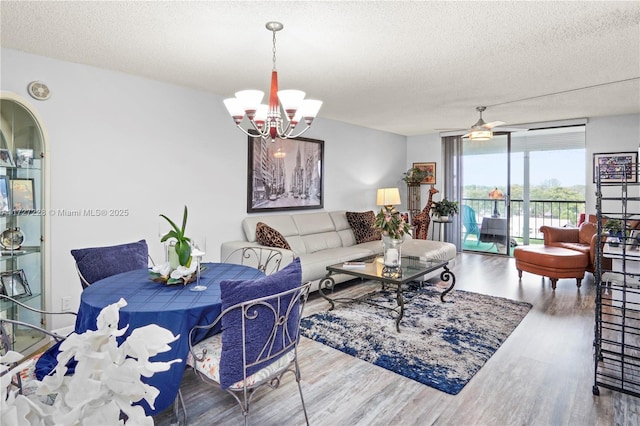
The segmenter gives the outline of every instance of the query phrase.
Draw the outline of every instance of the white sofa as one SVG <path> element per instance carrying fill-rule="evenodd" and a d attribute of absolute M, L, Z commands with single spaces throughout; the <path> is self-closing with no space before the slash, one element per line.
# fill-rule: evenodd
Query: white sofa
<path fill-rule="evenodd" d="M 382 241 L 374 241 L 357 244 L 352 230 L 347 219 L 345 210 L 324 212 L 249 216 L 243 219 L 242 226 L 246 240 L 225 242 L 221 245 L 221 259 L 233 263 L 240 263 L 239 259 L 228 258 L 231 253 L 243 247 L 260 245 L 256 240 L 256 224 L 263 222 L 283 235 L 292 250 L 279 249 L 284 255 L 283 266 L 289 263 L 297 256 L 301 261 L 303 282 L 313 281 L 312 290 L 317 290 L 320 280 L 327 275 L 326 266 L 371 255 L 382 253 Z M 405 241 L 402 245 L 402 256 L 414 256 L 430 259 L 449 261 L 449 269 L 455 264 L 456 248 L 452 243 L 415 239 L 405 235 Z M 348 275 L 332 275 L 337 284 L 354 278 Z M 441 274 L 441 269 L 423 277 L 426 279 Z"/>

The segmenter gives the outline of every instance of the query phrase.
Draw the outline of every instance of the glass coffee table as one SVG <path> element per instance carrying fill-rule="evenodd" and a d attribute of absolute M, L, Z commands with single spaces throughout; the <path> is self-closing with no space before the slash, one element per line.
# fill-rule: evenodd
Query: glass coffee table
<path fill-rule="evenodd" d="M 372 304 L 395 312 L 396 330 L 400 332 L 399 324 L 404 314 L 405 299 L 402 292 L 410 281 L 421 281 L 424 275 L 442 267 L 443 271 L 440 276 L 441 280 L 447 282 L 451 280 L 451 284 L 440 296 L 441 302 L 445 302 L 444 298 L 453 288 L 455 284 L 455 275 L 448 268 L 448 261 L 434 260 L 422 260 L 417 257 L 402 257 L 400 268 L 388 268 L 383 265 L 381 256 L 369 256 L 348 262 L 344 262 L 328 266 L 328 275 L 320 281 L 318 290 L 321 296 L 331 304 L 329 311 L 335 308 L 335 302 L 363 302 Z M 333 289 L 335 285 L 334 274 L 345 274 L 381 283 L 383 291 L 386 287 L 395 287 L 397 305 L 391 308 L 358 298 L 332 297 Z"/>

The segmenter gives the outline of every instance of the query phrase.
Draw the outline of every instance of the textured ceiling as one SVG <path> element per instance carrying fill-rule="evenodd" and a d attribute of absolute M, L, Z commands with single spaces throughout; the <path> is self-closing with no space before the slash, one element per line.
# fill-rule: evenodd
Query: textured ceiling
<path fill-rule="evenodd" d="M 514 124 L 640 112 L 640 1 L 502 2 L 406 2 L 402 1 L 280 2 L 175 1 L 171 2 L 49 2 L 1 1 L 0 8 L 2 47 L 152 78 L 228 96 L 241 89 L 252 88 L 268 91 L 271 63 L 271 34 L 263 25 L 270 20 L 281 21 L 285 27 L 277 36 L 277 62 L 281 88 L 298 88 L 325 102 L 318 116 L 404 135 L 433 133 L 440 130 L 468 128 L 477 121 L 476 105 L 488 105 L 483 119 Z"/>

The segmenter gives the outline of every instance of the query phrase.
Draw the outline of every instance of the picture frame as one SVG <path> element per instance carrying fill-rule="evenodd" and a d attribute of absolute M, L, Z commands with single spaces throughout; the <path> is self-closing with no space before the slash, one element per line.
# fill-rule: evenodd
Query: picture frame
<path fill-rule="evenodd" d="M 627 239 L 627 245 L 629 250 L 633 250 L 636 251 L 640 250 L 640 230 L 631 230 L 628 238 Z"/>
<path fill-rule="evenodd" d="M 414 236 L 414 228 L 412 225 L 412 215 L 410 211 L 402 211 L 400 214 L 401 216 L 407 224 L 409 224 L 410 229 L 409 233 L 413 238 Z"/>
<path fill-rule="evenodd" d="M 323 208 L 324 174 L 324 141 L 320 140 L 300 137 L 287 139 L 265 140 L 259 137 L 248 136 L 247 200 L 247 213 L 273 211 L 319 209 Z"/>
<path fill-rule="evenodd" d="M 0 293 L 12 297 L 16 297 L 31 296 L 32 294 L 27 281 L 26 275 L 23 269 L 19 269 L 17 270 L 8 271 L 0 273 Z"/>
<path fill-rule="evenodd" d="M 15 159 L 16 167 L 23 168 L 33 168 L 34 153 L 34 149 L 16 148 L 16 154 Z"/>
<path fill-rule="evenodd" d="M 34 211 L 36 208 L 34 193 L 34 178 L 20 178 L 11 180 L 11 203 L 13 212 L 20 213 Z"/>
<path fill-rule="evenodd" d="M 419 184 L 434 185 L 436 184 L 436 162 L 420 162 L 418 163 L 413 163 L 413 167 L 421 170 L 422 171 L 427 173 L 427 176 Z"/>
<path fill-rule="evenodd" d="M 596 183 L 598 179 L 598 172 L 600 175 L 600 183 L 622 183 L 620 182 L 634 183 L 638 182 L 637 177 L 638 152 L 618 152 L 614 153 L 593 153 L 593 182 Z"/>
<path fill-rule="evenodd" d="M 8 149 L 0 149 L 0 167 L 15 167 L 15 163 L 11 154 L 11 151 Z"/>
<path fill-rule="evenodd" d="M 11 205 L 9 195 L 9 181 L 7 176 L 0 176 L 0 215 L 4 215 L 9 214 Z"/>

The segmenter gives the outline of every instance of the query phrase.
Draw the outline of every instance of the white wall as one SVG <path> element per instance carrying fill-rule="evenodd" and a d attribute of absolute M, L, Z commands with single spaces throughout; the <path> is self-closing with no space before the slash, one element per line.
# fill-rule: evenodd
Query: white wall
<path fill-rule="evenodd" d="M 433 201 L 438 201 L 442 199 L 444 191 L 444 165 L 441 139 L 438 133 L 407 137 L 407 160 L 406 169 L 409 169 L 413 163 L 426 162 L 436 162 L 436 179 L 435 188 L 441 192 L 433 196 Z M 425 207 L 428 197 L 429 185 L 421 185 L 421 208 Z"/>
<path fill-rule="evenodd" d="M 640 114 L 590 118 L 586 128 L 586 174 L 585 179 L 587 183 L 586 200 L 586 212 L 595 213 L 596 195 L 596 189 L 593 180 L 593 153 L 625 152 L 638 152 L 640 148 Z M 603 189 L 603 197 L 617 197 L 622 195 L 611 191 L 619 191 L 619 187 Z M 638 197 L 638 187 L 632 187 L 628 196 L 633 197 Z"/>
<path fill-rule="evenodd" d="M 243 238 L 239 222 L 246 216 L 247 172 L 247 139 L 234 125 L 222 103 L 222 97 L 201 91 L 96 68 L 60 61 L 2 48 L 0 89 L 15 93 L 25 98 L 41 117 L 47 130 L 50 155 L 50 206 L 53 210 L 118 209 L 128 210 L 128 215 L 119 217 L 59 216 L 50 217 L 51 240 L 50 285 L 47 302 L 49 308 L 59 309 L 61 297 L 70 296 L 74 307 L 78 306 L 81 288 L 70 252 L 74 248 L 117 244 L 145 238 L 150 246 L 150 253 L 156 260 L 163 257 L 158 235 L 161 212 L 180 221 L 184 204 L 189 206 L 188 231 L 194 235 L 203 233 L 207 239 L 207 261 L 219 261 L 219 245 L 224 241 Z M 344 209 L 357 211 L 375 208 L 375 191 L 377 187 L 397 185 L 406 165 L 405 137 L 319 118 L 305 137 L 325 140 L 324 210 Z M 41 102 L 28 98 L 26 87 L 33 80 L 44 81 L 53 93 L 49 100 Z M 65 326 L 64 320 L 54 319 L 54 328 Z"/>

